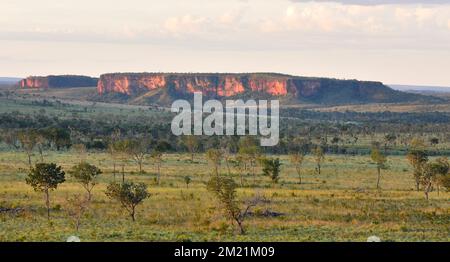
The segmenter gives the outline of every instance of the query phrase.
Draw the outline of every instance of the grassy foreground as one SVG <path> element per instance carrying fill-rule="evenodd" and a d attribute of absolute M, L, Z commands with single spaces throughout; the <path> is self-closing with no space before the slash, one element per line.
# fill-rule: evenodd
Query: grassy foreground
<path fill-rule="evenodd" d="M 211 168 L 203 156 L 198 155 L 195 162 L 191 163 L 188 155 L 165 155 L 160 186 L 155 184 L 155 168 L 149 160 L 144 167 L 145 175 L 137 174 L 137 166 L 130 161 L 126 166 L 126 180 L 146 182 L 152 196 L 138 207 L 137 220 L 134 224 L 118 204 L 104 195 L 107 183 L 113 181 L 112 162 L 108 154 L 92 153 L 86 157 L 89 163 L 99 166 L 104 172 L 98 184 L 94 189 L 93 201 L 86 215 L 82 220 L 79 232 L 75 232 L 75 228 L 66 212 L 67 198 L 85 191 L 67 175 L 67 181 L 51 194 L 52 220 L 47 221 L 43 195 L 35 192 L 25 182 L 27 167 L 25 154 L 17 152 L 0 152 L 0 207 L 17 209 L 21 212 L 0 212 L 0 241 L 64 241 L 69 235 L 77 235 L 84 241 L 365 241 L 370 235 L 377 235 L 384 241 L 450 241 L 450 192 L 433 192 L 429 201 L 425 201 L 424 193 L 414 191 L 412 172 L 405 158 L 401 156 L 389 157 L 389 169 L 382 172 L 381 191 L 375 190 L 376 169 L 367 156 L 327 156 L 321 175 L 315 174 L 313 160 L 309 156 L 303 168 L 303 184 L 299 185 L 294 167 L 290 165 L 287 156 L 281 156 L 283 164 L 280 182 L 274 186 L 258 169 L 256 184 L 252 175 L 245 176 L 244 186 L 238 190 L 239 199 L 244 200 L 258 194 L 270 201 L 256 207 L 244 223 L 247 233 L 240 236 L 223 216 L 213 196 L 206 190 L 205 183 L 210 176 Z M 55 162 L 67 170 L 80 161 L 80 156 L 70 152 L 61 153 L 46 152 L 45 162 Z M 184 176 L 190 176 L 193 180 L 188 189 L 184 181 Z M 222 164 L 221 173 L 227 173 L 226 167 Z"/>

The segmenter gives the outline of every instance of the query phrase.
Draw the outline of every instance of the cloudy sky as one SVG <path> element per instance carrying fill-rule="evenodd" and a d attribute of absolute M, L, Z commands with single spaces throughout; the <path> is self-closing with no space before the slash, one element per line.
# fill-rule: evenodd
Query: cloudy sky
<path fill-rule="evenodd" d="M 0 0 L 0 76 L 19 76 L 57 74 L 85 74 L 94 76 L 107 72 L 158 71 L 181 72 L 277 72 L 309 76 L 321 76 L 382 81 L 389 84 L 409 84 L 450 86 L 450 0 L 344 0 L 338 1 L 272 0 L 161 0 Z"/>

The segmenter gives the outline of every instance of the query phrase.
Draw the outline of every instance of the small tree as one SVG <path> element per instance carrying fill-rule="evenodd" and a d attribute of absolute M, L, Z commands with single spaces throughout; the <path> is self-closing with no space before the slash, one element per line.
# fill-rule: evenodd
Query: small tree
<path fill-rule="evenodd" d="M 264 159 L 262 160 L 263 168 L 263 174 L 270 177 L 273 183 L 278 183 L 281 165 L 282 165 L 279 158 L 275 158 L 277 159 Z"/>
<path fill-rule="evenodd" d="M 86 160 L 86 157 L 87 149 L 85 145 L 81 143 L 77 144 L 75 144 L 71 146 L 72 150 L 79 156 L 80 160 L 80 162 L 82 162 Z"/>
<path fill-rule="evenodd" d="M 128 141 L 127 145 L 127 149 L 128 153 L 133 161 L 138 165 L 139 169 L 139 173 L 141 174 L 143 173 L 142 168 L 143 163 L 146 158 L 149 151 L 149 146 L 148 139 L 144 138 L 142 139 L 136 140 L 132 140 Z"/>
<path fill-rule="evenodd" d="M 424 171 L 425 166 L 428 161 L 428 155 L 424 148 L 424 144 L 422 140 L 414 139 L 411 144 L 407 156 L 407 158 L 414 170 L 413 173 L 416 185 L 416 190 L 419 191 L 421 182 L 421 177 Z"/>
<path fill-rule="evenodd" d="M 222 157 L 222 153 L 220 150 L 216 149 L 209 149 L 206 154 L 207 158 L 213 167 L 214 169 L 214 175 L 218 176 L 219 174 L 219 168 L 221 163 Z"/>
<path fill-rule="evenodd" d="M 81 222 L 81 220 L 87 210 L 89 206 L 89 200 L 77 194 L 70 198 L 67 198 L 66 202 L 67 204 L 67 214 L 72 221 L 75 227 L 75 229 L 78 233 Z"/>
<path fill-rule="evenodd" d="M 256 183 L 256 172 L 255 170 L 257 162 L 260 156 L 260 149 L 257 144 L 256 140 L 252 137 L 248 136 L 241 138 L 239 142 L 239 149 L 238 153 L 246 163 L 246 168 L 249 167 L 251 168 L 251 172 L 253 176 L 254 183 Z"/>
<path fill-rule="evenodd" d="M 47 216 L 50 220 L 50 201 L 49 192 L 56 189 L 59 184 L 65 182 L 65 173 L 60 166 L 53 163 L 49 164 L 45 163 L 38 163 L 31 170 L 26 179 L 26 183 L 32 186 L 36 192 L 44 192 L 45 196 L 47 211 Z"/>
<path fill-rule="evenodd" d="M 383 155 L 383 154 L 378 147 L 373 147 L 371 153 L 371 158 L 374 163 L 375 161 L 375 163 L 377 167 L 377 172 L 378 176 L 377 177 L 377 182 L 376 187 L 378 190 L 380 186 L 381 174 L 381 169 L 387 168 L 386 167 L 387 158 Z"/>
<path fill-rule="evenodd" d="M 302 153 L 298 152 L 290 155 L 290 161 L 295 167 L 299 180 L 299 184 L 302 184 L 301 168 L 305 158 L 305 155 Z"/>
<path fill-rule="evenodd" d="M 109 184 L 107 188 L 106 195 L 111 199 L 117 200 L 128 213 L 131 217 L 133 222 L 135 221 L 136 207 L 146 199 L 151 196 L 150 195 L 147 190 L 147 186 L 143 183 L 126 182 L 121 184 L 117 183 L 113 183 Z"/>
<path fill-rule="evenodd" d="M 189 135 L 184 137 L 183 143 L 191 154 L 191 161 L 194 162 L 194 156 L 197 151 L 199 146 L 199 142 L 197 137 L 193 135 Z"/>
<path fill-rule="evenodd" d="M 31 158 L 33 154 L 33 149 L 36 147 L 37 143 L 37 137 L 36 132 L 32 131 L 23 131 L 18 133 L 18 139 L 20 142 L 22 148 L 25 152 L 27 154 L 29 167 L 32 168 L 32 163 Z"/>
<path fill-rule="evenodd" d="M 91 165 L 85 162 L 83 162 L 73 167 L 70 173 L 82 186 L 87 192 L 88 198 L 87 196 L 88 201 L 91 201 L 92 195 L 92 191 L 94 187 L 97 183 L 97 178 L 102 172 L 100 169 L 93 165 Z"/>
<path fill-rule="evenodd" d="M 161 168 L 163 160 L 163 154 L 161 151 L 155 150 L 154 150 L 151 155 L 151 157 L 154 163 L 156 169 L 157 175 L 157 181 L 158 185 L 160 184 L 161 172 Z"/>
<path fill-rule="evenodd" d="M 119 160 L 121 161 L 122 167 L 122 183 L 126 182 L 125 181 L 125 163 L 129 158 L 129 140 L 118 140 L 120 141 L 116 141 L 113 145 L 113 151 L 116 153 L 114 153 Z"/>
<path fill-rule="evenodd" d="M 313 153 L 315 158 L 315 161 L 317 165 L 317 171 L 320 176 L 321 173 L 321 165 L 322 163 L 325 159 L 325 154 L 323 148 L 319 146 L 318 146 L 314 149 Z"/>
<path fill-rule="evenodd" d="M 184 179 L 185 185 L 186 183 L 186 188 L 188 189 L 189 188 L 189 184 L 190 184 L 192 180 L 190 176 L 185 176 Z"/>
<path fill-rule="evenodd" d="M 450 163 L 449 163 L 447 158 L 440 158 L 435 161 L 435 162 L 428 164 L 428 167 L 433 176 L 433 181 L 436 186 L 438 194 L 439 195 L 441 185 L 442 186 L 448 188 L 447 184 L 450 176 L 449 172 L 450 168 Z"/>
<path fill-rule="evenodd" d="M 245 234 L 243 223 L 251 208 L 257 205 L 261 200 L 258 198 L 256 198 L 251 201 L 249 201 L 244 209 L 240 208 L 237 200 L 236 193 L 237 184 L 230 178 L 218 176 L 214 176 L 207 182 L 207 189 L 214 194 L 222 207 L 226 216 L 232 223 L 236 223 L 238 227 L 241 234 Z"/>

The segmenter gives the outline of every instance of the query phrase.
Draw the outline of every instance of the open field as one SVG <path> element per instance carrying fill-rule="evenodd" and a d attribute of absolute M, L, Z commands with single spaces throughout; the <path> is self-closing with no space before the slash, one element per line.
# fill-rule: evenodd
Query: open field
<path fill-rule="evenodd" d="M 135 163 L 126 163 L 126 180 L 146 182 L 152 195 L 138 208 L 137 221 L 133 223 L 116 202 L 109 200 L 104 194 L 106 183 L 113 181 L 111 160 L 106 153 L 89 153 L 87 160 L 103 169 L 99 185 L 95 187 L 93 201 L 86 215 L 82 220 L 80 230 L 77 234 L 65 210 L 66 198 L 85 191 L 68 176 L 68 181 L 51 193 L 52 219 L 49 223 L 45 215 L 43 195 L 35 192 L 24 182 L 27 168 L 26 155 L 15 152 L 1 152 L 0 157 L 0 207 L 23 208 L 21 212 L 14 214 L 5 212 L 0 215 L 0 241 L 64 241 L 68 236 L 76 234 L 84 241 L 318 241 L 365 241 L 369 235 L 377 235 L 385 241 L 450 241 L 450 194 L 446 192 L 433 192 L 429 201 L 425 200 L 423 192 L 415 192 L 412 171 L 404 157 L 389 157 L 389 169 L 383 172 L 381 184 L 382 190 L 375 190 L 376 169 L 367 156 L 327 156 L 321 176 L 314 172 L 314 162 L 308 156 L 304 168 L 304 184 L 298 185 L 296 172 L 284 155 L 280 183 L 275 185 L 258 170 L 255 184 L 253 176 L 245 175 L 244 186 L 238 189 L 238 199 L 244 200 L 257 194 L 265 197 L 268 201 L 254 209 L 254 213 L 243 223 L 248 233 L 239 236 L 224 218 L 211 194 L 206 191 L 205 183 L 209 178 L 211 169 L 204 157 L 199 155 L 194 163 L 190 162 L 188 155 L 173 154 L 164 156 L 161 184 L 156 186 L 153 164 L 148 160 L 144 166 L 145 174 L 139 176 Z M 66 170 L 81 160 L 76 154 L 69 152 L 61 153 L 49 152 L 45 154 L 45 161 L 61 164 Z M 183 177 L 189 175 L 194 181 L 186 188 Z M 281 216 L 271 217 L 266 211 L 275 212 Z M 220 172 L 227 173 L 223 164 Z M 232 169 L 236 181 L 240 180 Z"/>
<path fill-rule="evenodd" d="M 375 105 L 342 107 L 335 110 L 354 110 L 346 115 L 333 114 L 328 107 L 311 107 L 320 112 L 297 112 L 295 107 L 281 117 L 280 144 L 272 148 L 261 148 L 261 155 L 274 159 L 279 157 L 282 163 L 279 183 L 274 184 L 269 177 L 263 176 L 260 164 L 256 167 L 256 177 L 230 164 L 230 173 L 223 159 L 219 173 L 238 182 L 237 199 L 241 206 L 258 195 L 265 200 L 254 208 L 244 221 L 245 234 L 239 234 L 226 218 L 216 199 L 206 186 L 213 170 L 204 153 L 211 149 L 230 149 L 230 158 L 235 160 L 240 147 L 240 138 L 200 137 L 194 162 L 192 163 L 183 137 L 174 137 L 170 131 L 171 113 L 161 108 L 121 104 L 93 102 L 85 100 L 94 89 L 81 89 L 36 91 L 22 90 L 0 97 L 0 126 L 0 241 L 64 241 L 69 235 L 77 235 L 84 241 L 365 241 L 369 236 L 377 235 L 384 241 L 450 241 L 450 192 L 433 190 L 427 202 L 423 191 L 416 192 L 412 167 L 406 158 L 412 140 L 417 137 L 423 140 L 432 161 L 440 156 L 450 156 L 449 114 L 422 113 L 421 105 Z M 44 151 L 42 160 L 60 165 L 67 171 L 83 159 L 103 170 L 95 189 L 93 199 L 77 233 L 68 212 L 68 198 L 86 192 L 71 176 L 66 175 L 67 181 L 50 194 L 52 220 L 47 221 L 44 195 L 33 191 L 25 182 L 29 168 L 25 147 L 17 134 L 31 134 L 34 130 L 43 141 L 40 145 Z M 137 207 L 136 223 L 132 221 L 120 205 L 105 195 L 107 185 L 113 181 L 121 182 L 121 163 L 125 164 L 126 181 L 144 182 L 152 196 Z M 126 161 L 115 159 L 108 151 L 117 132 L 121 141 L 133 139 L 151 144 L 146 149 L 147 156 L 143 166 L 144 174 L 139 174 L 137 165 L 128 157 Z M 382 171 L 381 190 L 376 189 L 377 169 L 369 155 L 375 141 L 386 155 L 388 169 Z M 157 185 L 155 164 L 149 156 L 161 142 L 170 145 L 163 158 L 161 183 Z M 297 172 L 286 154 L 301 150 L 307 154 L 302 169 L 303 184 L 298 184 Z M 321 175 L 317 173 L 312 150 L 320 146 L 324 148 L 326 153 Z M 366 112 L 390 110 L 396 106 L 405 107 L 395 114 L 353 113 L 359 110 Z M 36 144 L 31 151 L 32 165 L 41 160 Z M 88 149 L 87 154 L 79 154 L 74 146 L 82 144 Z M 435 105 L 434 109 L 448 112 L 445 105 Z M 188 188 L 185 183 L 186 175 L 193 179 Z M 417 114 L 403 114 L 404 110 L 417 112 Z M 117 175 L 112 175 L 115 162 Z M 57 141 L 62 144 L 58 150 Z"/>

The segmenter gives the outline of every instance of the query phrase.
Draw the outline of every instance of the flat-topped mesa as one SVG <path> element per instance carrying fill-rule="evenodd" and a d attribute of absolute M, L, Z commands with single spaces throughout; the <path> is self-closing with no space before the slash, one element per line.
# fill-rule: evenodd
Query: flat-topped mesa
<path fill-rule="evenodd" d="M 92 87 L 97 86 L 98 78 L 94 78 L 86 76 L 70 75 L 51 75 L 49 76 L 31 76 L 24 79 L 19 82 L 19 86 L 22 88 L 40 88 L 44 89 L 49 88 L 59 88 L 82 87 Z"/>
<path fill-rule="evenodd" d="M 417 97 L 393 90 L 379 82 L 364 81 L 323 78 L 303 77 L 272 73 L 250 73 L 242 74 L 220 73 L 114 73 L 101 75 L 97 87 L 99 94 L 118 93 L 133 97 L 147 93 L 152 90 L 163 89 L 170 95 L 174 97 L 180 97 L 197 92 L 202 92 L 204 96 L 213 97 L 228 97 L 246 93 L 250 94 L 259 93 L 274 96 L 286 96 L 311 102 L 320 103 L 337 103 L 393 102 L 417 100 Z"/>
<path fill-rule="evenodd" d="M 117 74 L 106 74 L 101 76 L 98 85 L 98 92 L 102 94 L 111 92 L 115 92 L 129 95 L 160 88 L 167 88 L 178 93 L 185 94 L 197 92 L 201 92 L 207 96 L 227 97 L 243 93 L 246 91 L 251 91 L 264 92 L 273 95 L 286 95 L 288 92 L 288 76 L 277 75 L 276 77 L 270 75 L 248 74 L 176 74 L 154 73 L 119 73 Z"/>

